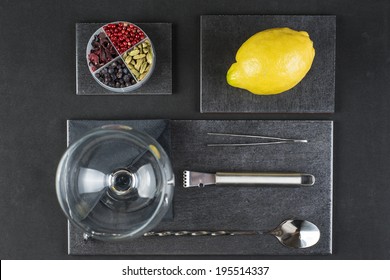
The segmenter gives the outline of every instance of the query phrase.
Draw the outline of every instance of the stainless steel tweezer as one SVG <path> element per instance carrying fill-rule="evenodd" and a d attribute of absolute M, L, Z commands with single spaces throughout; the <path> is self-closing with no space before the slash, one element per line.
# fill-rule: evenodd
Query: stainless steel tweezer
<path fill-rule="evenodd" d="M 276 144 L 297 143 L 307 143 L 308 141 L 309 140 L 301 139 L 281 138 L 277 137 L 263 136 L 257 135 L 239 134 L 225 133 L 221 133 L 209 132 L 208 135 L 219 136 L 237 137 L 248 138 L 254 138 L 267 140 L 271 140 L 273 141 L 262 142 L 240 143 L 213 143 L 207 144 L 207 146 L 211 147 L 215 147 L 230 146 L 232 147 L 237 146 L 235 147 L 242 146 L 248 146 L 269 145 Z"/>

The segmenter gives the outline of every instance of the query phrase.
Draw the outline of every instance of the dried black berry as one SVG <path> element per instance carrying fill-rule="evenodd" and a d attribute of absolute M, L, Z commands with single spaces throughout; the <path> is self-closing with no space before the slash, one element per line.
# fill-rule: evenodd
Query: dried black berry
<path fill-rule="evenodd" d="M 128 75 L 124 75 L 123 79 L 125 83 L 126 82 L 129 82 L 130 80 L 130 76 Z"/>

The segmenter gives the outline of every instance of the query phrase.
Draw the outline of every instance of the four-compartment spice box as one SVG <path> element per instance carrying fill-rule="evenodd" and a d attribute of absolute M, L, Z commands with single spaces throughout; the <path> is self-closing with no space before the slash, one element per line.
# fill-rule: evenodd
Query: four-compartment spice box
<path fill-rule="evenodd" d="M 129 22 L 120 21 L 106 24 L 97 30 L 91 37 L 88 43 L 86 51 L 86 57 L 89 69 L 94 79 L 103 87 L 111 91 L 118 92 L 129 92 L 138 88 L 146 82 L 152 74 L 155 64 L 155 54 L 152 42 L 145 32 L 141 28 L 134 24 Z"/>

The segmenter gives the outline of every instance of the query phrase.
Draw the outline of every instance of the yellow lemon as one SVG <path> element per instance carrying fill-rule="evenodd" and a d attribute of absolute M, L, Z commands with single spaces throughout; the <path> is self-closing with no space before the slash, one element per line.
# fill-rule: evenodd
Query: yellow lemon
<path fill-rule="evenodd" d="M 303 31 L 296 31 L 289 28 L 274 28 L 262 31 L 254 35 L 244 42 L 237 52 L 236 57 L 236 63 L 233 63 L 227 73 L 227 81 L 229 85 L 247 90 L 255 94 L 266 95 L 277 94 L 289 90 L 299 83 L 305 76 L 311 67 L 315 54 L 315 50 L 312 42 L 307 32 Z"/>

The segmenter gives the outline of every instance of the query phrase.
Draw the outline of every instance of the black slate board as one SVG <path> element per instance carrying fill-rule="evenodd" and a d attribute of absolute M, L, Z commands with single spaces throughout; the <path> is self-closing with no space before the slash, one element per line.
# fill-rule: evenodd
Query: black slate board
<path fill-rule="evenodd" d="M 248 120 L 230 121 L 198 120 L 190 121 L 170 120 L 172 161 L 177 181 L 174 197 L 174 220 L 162 222 L 155 230 L 192 230 L 207 229 L 211 230 L 226 229 L 243 230 L 258 229 L 271 229 L 285 219 L 292 218 L 306 219 L 315 223 L 321 230 L 321 239 L 316 245 L 310 248 L 298 250 L 282 246 L 274 237 L 270 236 L 171 237 L 143 237 L 136 240 L 116 243 L 97 241 L 83 241 L 82 232 L 69 225 L 69 254 L 84 255 L 179 255 L 183 254 L 190 255 L 297 255 L 328 254 L 332 253 L 332 179 L 333 121 L 268 121 Z M 184 189 L 181 183 L 182 171 L 185 169 L 200 171 L 257 171 L 304 172 L 313 174 L 316 178 L 316 184 L 310 188 L 270 187 L 239 187 L 233 186 Z M 217 137 L 207 136 L 207 132 L 229 132 L 304 139 L 310 140 L 307 144 L 293 144 L 247 147 L 206 147 L 206 143 L 219 142 Z M 87 130 L 104 123 L 91 121 L 78 121 L 85 122 Z M 116 121 L 123 124 L 136 123 L 138 121 Z M 72 125 L 68 133 L 72 135 Z"/>
<path fill-rule="evenodd" d="M 152 41 L 155 50 L 156 62 L 154 71 L 148 81 L 138 89 L 125 93 L 118 93 L 109 91 L 98 84 L 91 75 L 87 65 L 86 56 L 86 48 L 91 35 L 106 23 L 76 23 L 76 94 L 79 95 L 167 95 L 172 94 L 172 23 L 136 23 L 139 27 L 143 29 Z"/>
<path fill-rule="evenodd" d="M 252 112 L 261 113 L 334 113 L 335 77 L 335 53 L 336 31 L 336 16 L 288 16 L 234 15 L 208 15 L 201 17 L 201 94 L 200 111 L 204 113 L 228 112 L 243 113 L 248 113 Z M 276 27 L 289 27 L 295 30 L 302 30 L 307 31 L 313 41 L 316 52 L 312 67 L 304 79 L 295 87 L 281 94 L 268 96 L 261 96 L 252 94 L 245 90 L 229 86 L 226 81 L 226 74 L 231 64 L 235 62 L 235 54 L 243 42 L 256 33 L 263 30 Z"/>

